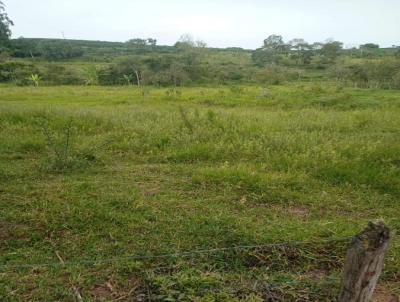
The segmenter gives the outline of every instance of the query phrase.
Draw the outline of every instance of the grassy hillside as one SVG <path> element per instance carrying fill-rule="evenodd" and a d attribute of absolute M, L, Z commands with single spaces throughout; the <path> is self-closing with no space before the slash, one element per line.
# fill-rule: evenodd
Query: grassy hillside
<path fill-rule="evenodd" d="M 80 295 L 84 301 L 247 301 L 332 301 L 337 293 L 341 268 L 349 236 L 355 235 L 370 219 L 383 218 L 395 231 L 400 226 L 400 150 L 399 137 L 400 91 L 390 90 L 343 88 L 329 82 L 297 82 L 283 85 L 235 85 L 185 88 L 68 86 L 48 87 L 18 87 L 0 86 L 0 295 L 4 301 L 74 301 Z M 399 295 L 400 244 L 396 234 L 380 284 L 382 290 Z M 115 261 L 115 257 L 158 255 L 195 250 L 238 246 L 274 244 L 287 241 L 307 241 L 302 243 L 223 251 L 154 259 L 122 259 Z M 17 267 L 21 265 L 55 263 L 48 267 Z M 89 259 L 106 261 L 97 263 L 80 261 Z"/>

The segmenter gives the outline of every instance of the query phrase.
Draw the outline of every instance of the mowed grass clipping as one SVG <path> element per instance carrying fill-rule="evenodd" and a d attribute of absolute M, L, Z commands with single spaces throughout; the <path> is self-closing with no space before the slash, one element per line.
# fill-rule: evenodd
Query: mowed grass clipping
<path fill-rule="evenodd" d="M 394 237 L 381 283 L 389 290 L 398 288 L 400 257 L 397 231 L 400 224 L 400 92 L 387 90 L 339 89 L 333 85 L 316 83 L 266 87 L 232 86 L 166 89 L 145 87 L 0 87 L 0 266 L 0 285 L 2 301 L 73 301 L 80 295 L 84 301 L 149 301 L 300 301 L 331 301 L 337 294 L 341 269 L 347 242 L 329 240 L 352 236 L 363 228 L 370 219 L 383 218 L 393 229 Z M 166 259 L 136 260 L 94 264 L 68 263 L 82 260 L 169 253 L 243 245 L 262 245 L 285 241 L 305 241 L 309 243 L 249 250 L 237 250 Z M 25 268 L 12 265 L 60 263 L 59 266 Z"/>

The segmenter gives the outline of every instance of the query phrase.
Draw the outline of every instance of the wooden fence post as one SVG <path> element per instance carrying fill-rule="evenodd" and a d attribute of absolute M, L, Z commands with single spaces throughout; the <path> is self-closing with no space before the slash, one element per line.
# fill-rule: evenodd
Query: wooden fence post
<path fill-rule="evenodd" d="M 382 221 L 368 222 L 367 227 L 360 233 L 353 238 L 347 253 L 343 274 L 341 289 L 338 302 L 369 302 L 371 299 L 384 265 L 384 257 L 389 245 L 391 235 L 389 227 Z"/>

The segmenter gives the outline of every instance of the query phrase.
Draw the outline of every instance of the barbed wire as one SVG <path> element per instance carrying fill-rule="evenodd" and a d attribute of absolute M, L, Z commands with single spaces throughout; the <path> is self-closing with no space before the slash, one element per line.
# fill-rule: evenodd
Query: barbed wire
<path fill-rule="evenodd" d="M 110 263 L 128 261 L 157 259 L 176 258 L 188 258 L 197 256 L 203 254 L 210 254 L 219 252 L 223 252 L 239 250 L 245 250 L 269 248 L 273 247 L 292 246 L 324 243 L 343 242 L 347 242 L 353 237 L 344 237 L 340 238 L 326 239 L 320 240 L 298 241 L 287 241 L 258 245 L 241 245 L 226 247 L 202 249 L 187 251 L 170 253 L 143 255 L 136 255 L 96 259 L 85 259 L 69 260 L 60 262 L 38 263 L 31 264 L 29 263 L 12 263 L 0 264 L 0 270 L 21 269 L 29 269 L 47 267 L 58 267 L 76 265 L 88 265 Z"/>

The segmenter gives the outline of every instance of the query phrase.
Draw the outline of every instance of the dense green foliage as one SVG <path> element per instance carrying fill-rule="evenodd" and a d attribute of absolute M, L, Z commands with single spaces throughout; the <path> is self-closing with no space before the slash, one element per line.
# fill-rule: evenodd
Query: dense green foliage
<path fill-rule="evenodd" d="M 5 9 L 4 5 L 2 1 L 0 1 L 0 52 L 5 50 L 6 49 L 10 46 L 9 41 L 9 39 L 11 35 L 11 31 L 10 27 L 14 24 L 13 23 L 5 11 Z"/>
<path fill-rule="evenodd" d="M 12 40 L 12 56 L 0 61 L 1 82 L 13 82 L 19 85 L 30 84 L 26 79 L 26 74 L 33 73 L 41 76 L 43 85 L 72 84 L 130 85 L 183 86 L 205 84 L 214 84 L 251 83 L 270 84 L 320 78 L 336 80 L 342 85 L 353 85 L 359 87 L 377 87 L 387 89 L 399 89 L 399 83 L 400 49 L 381 49 L 378 45 L 371 43 L 363 45 L 356 49 L 342 49 L 342 43 L 335 41 L 309 44 L 302 39 L 295 39 L 286 43 L 281 36 L 272 35 L 265 40 L 261 48 L 253 51 L 237 48 L 219 49 L 207 48 L 204 42 L 191 40 L 190 36 L 181 38 L 174 46 L 158 46 L 156 39 L 132 39 L 126 42 L 113 42 L 43 39 L 27 39 L 23 38 Z"/>
<path fill-rule="evenodd" d="M 361 229 L 369 219 L 382 218 L 395 230 L 400 226 L 400 165 L 399 159 L 400 93 L 394 90 L 344 88 L 327 82 L 305 82 L 280 85 L 232 85 L 190 88 L 124 87 L 16 87 L 12 85 L 0 87 L 0 264 L 42 263 L 88 259 L 106 259 L 122 256 L 156 254 L 226 246 L 273 243 L 289 240 L 315 240 L 315 243 L 199 255 L 194 257 L 28 268 L 0 268 L 0 295 L 3 301 L 73 301 L 79 292 L 84 301 L 109 301 L 118 299 L 128 301 L 308 301 L 333 301 L 339 286 L 340 271 L 346 247 L 344 242 L 325 243 L 320 240 L 351 236 Z M 400 255 L 398 238 L 394 237 L 380 285 L 398 294 Z"/>
<path fill-rule="evenodd" d="M 338 82 L 346 84 L 347 82 L 356 87 L 369 88 L 398 89 L 400 89 L 400 60 L 392 59 L 378 60 L 374 60 L 361 62 L 337 64 L 332 69 L 335 76 Z"/>
<path fill-rule="evenodd" d="M 135 43 L 131 40 L 125 43 L 119 42 L 85 41 L 86 40 L 50 39 L 20 38 L 12 40 L 12 43 L 14 51 L 14 56 L 20 58 L 30 58 L 34 57 L 43 58 L 50 60 L 56 60 L 82 57 L 86 60 L 100 61 L 109 59 L 116 56 L 131 54 L 147 53 L 157 50 L 157 52 L 169 52 L 174 48 L 167 46 L 156 46 L 154 44 L 145 43 L 141 44 Z M 63 55 L 66 51 L 70 51 L 68 56 Z"/>

